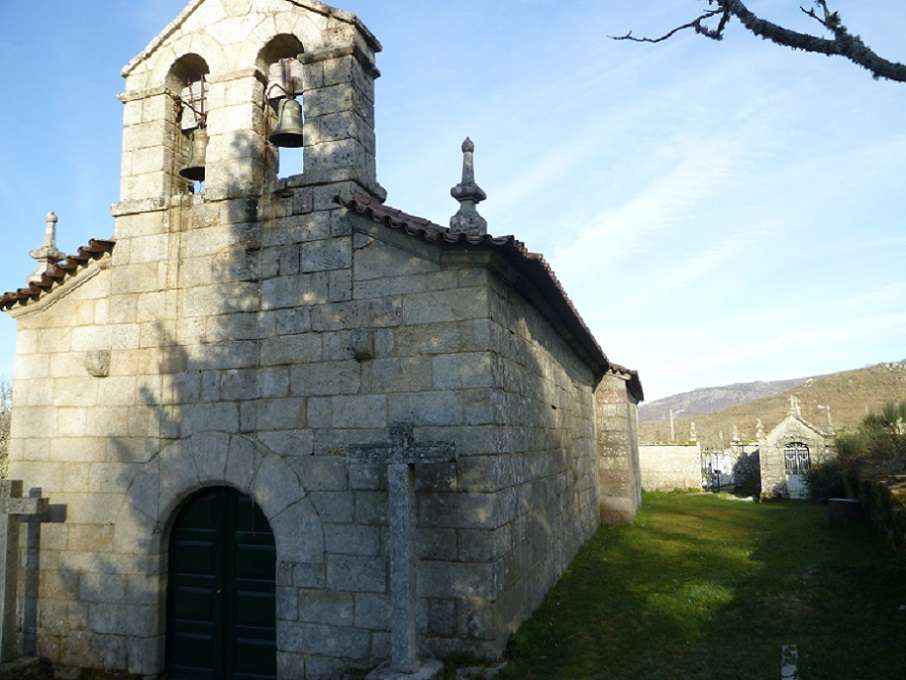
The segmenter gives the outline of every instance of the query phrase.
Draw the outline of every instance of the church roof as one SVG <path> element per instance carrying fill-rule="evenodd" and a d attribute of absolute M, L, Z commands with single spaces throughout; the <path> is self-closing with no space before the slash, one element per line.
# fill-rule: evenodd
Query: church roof
<path fill-rule="evenodd" d="M 31 282 L 27 287 L 0 295 L 0 310 L 8 311 L 17 305 L 23 305 L 35 301 L 75 276 L 92 262 L 101 258 L 104 254 L 111 253 L 115 245 L 115 240 L 91 239 L 89 245 L 80 247 L 77 254 L 67 256 L 63 261 L 57 264 L 48 272 L 42 274 L 40 280 Z"/>
<path fill-rule="evenodd" d="M 568 340 L 600 378 L 609 370 L 614 369 L 627 375 L 634 372 L 612 365 L 577 311 L 550 267 L 542 255 L 528 251 L 523 243 L 511 236 L 495 237 L 488 234 L 476 235 L 453 232 L 448 228 L 384 205 L 371 197 L 356 193 L 352 197 L 336 196 L 335 201 L 345 207 L 411 237 L 445 247 L 472 248 L 497 252 L 536 288 L 554 316 L 553 321 L 568 332 Z M 633 394 L 641 399 L 641 385 L 636 374 L 637 392 Z"/>
<path fill-rule="evenodd" d="M 628 389 L 639 400 L 643 400 L 643 391 L 637 372 L 610 362 L 567 295 L 551 268 L 542 255 L 528 251 L 524 244 L 511 236 L 495 237 L 489 234 L 473 235 L 452 232 L 449 228 L 387 206 L 366 195 L 356 193 L 351 197 L 336 196 L 335 201 L 344 207 L 413 238 L 450 248 L 488 250 L 499 254 L 538 291 L 545 304 L 541 311 L 551 318 L 555 324 L 566 331 L 567 340 L 593 369 L 599 378 L 610 372 L 628 380 Z M 0 295 L 0 310 L 9 311 L 19 305 L 25 305 L 38 300 L 75 276 L 92 262 L 113 251 L 116 243 L 114 239 L 92 239 L 87 246 L 80 247 L 77 253 L 68 257 L 26 287 Z"/>
<path fill-rule="evenodd" d="M 822 438 L 827 438 L 831 436 L 826 432 L 804 419 L 801 415 L 790 413 L 768 433 L 767 439 L 771 440 L 787 438 L 788 435 L 805 430 L 809 431 Z"/>

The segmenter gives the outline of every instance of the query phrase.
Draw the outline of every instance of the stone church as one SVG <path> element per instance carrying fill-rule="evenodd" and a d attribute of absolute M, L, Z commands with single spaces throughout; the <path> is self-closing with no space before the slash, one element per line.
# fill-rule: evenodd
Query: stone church
<path fill-rule="evenodd" d="M 112 207 L 115 233 L 65 257 L 54 247 L 54 217 L 49 215 L 44 245 L 32 253 L 42 266 L 26 287 L 1 296 L 0 305 L 18 324 L 9 478 L 22 481 L 25 496 L 46 499 L 49 511 L 22 519 L 15 645 L 52 663 L 58 677 L 77 677 L 80 669 L 111 671 L 137 678 L 299 679 L 340 677 L 346 669 L 371 669 L 387 661 L 399 677 L 416 677 L 429 658 L 458 653 L 498 660 L 512 631 L 530 614 L 600 522 L 631 522 L 640 502 L 635 405 L 644 397 L 637 373 L 609 362 L 545 261 L 511 236 L 492 237 L 475 206 L 485 196 L 475 181 L 471 141 L 462 146 L 463 176 L 450 178 L 460 208 L 447 228 L 389 207 L 375 172 L 374 87 L 380 43 L 355 16 L 311 0 L 194 0 L 125 68 L 121 200 Z M 293 153 L 302 154 L 302 173 L 278 179 L 279 163 Z"/>

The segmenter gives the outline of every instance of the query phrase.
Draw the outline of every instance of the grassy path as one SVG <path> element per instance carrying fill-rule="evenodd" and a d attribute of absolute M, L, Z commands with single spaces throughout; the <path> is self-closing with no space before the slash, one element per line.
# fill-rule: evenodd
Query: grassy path
<path fill-rule="evenodd" d="M 896 556 L 878 533 L 866 526 L 830 527 L 824 507 L 801 502 L 758 504 L 710 495 L 654 494 L 646 496 L 643 510 L 631 527 L 601 527 L 530 621 L 525 623 L 510 642 L 511 660 L 500 680 L 544 680 L 596 678 L 616 680 L 780 679 L 781 645 L 798 644 L 801 680 L 906 680 L 906 614 L 897 610 L 906 600 L 906 561 Z"/>

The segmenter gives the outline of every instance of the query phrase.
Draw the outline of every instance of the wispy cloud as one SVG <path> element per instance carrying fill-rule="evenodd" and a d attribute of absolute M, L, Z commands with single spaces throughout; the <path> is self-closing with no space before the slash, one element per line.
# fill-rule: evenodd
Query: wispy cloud
<path fill-rule="evenodd" d="M 638 257 L 650 250 L 667 234 L 671 241 L 683 241 L 683 235 L 675 233 L 678 225 L 686 223 L 690 215 L 702 210 L 720 194 L 722 185 L 732 176 L 735 165 L 736 145 L 729 140 L 713 138 L 709 140 L 683 140 L 665 154 L 670 157 L 660 177 L 643 187 L 634 195 L 625 199 L 619 207 L 602 213 L 594 210 L 597 206 L 592 202 L 584 207 L 587 213 L 583 216 L 574 215 L 568 220 L 574 227 L 572 242 L 555 250 L 551 258 L 556 267 L 573 272 L 580 271 L 588 272 L 599 269 L 604 252 L 609 266 Z"/>

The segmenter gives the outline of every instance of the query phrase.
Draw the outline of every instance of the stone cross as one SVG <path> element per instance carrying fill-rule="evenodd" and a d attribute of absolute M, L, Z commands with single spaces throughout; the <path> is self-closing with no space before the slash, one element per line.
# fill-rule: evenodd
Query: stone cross
<path fill-rule="evenodd" d="M 789 410 L 789 415 L 799 418 L 801 418 L 801 410 L 799 398 L 796 396 L 791 394 L 789 398 L 790 405 Z"/>
<path fill-rule="evenodd" d="M 390 670 L 396 673 L 415 674 L 421 666 L 417 648 L 416 615 L 417 594 L 414 540 L 416 512 L 414 477 L 414 464 L 448 462 L 456 460 L 455 444 L 445 442 L 415 442 L 411 423 L 395 423 L 390 426 L 390 441 L 383 443 L 350 445 L 347 458 L 350 462 L 387 464 L 388 490 L 388 514 L 390 533 L 391 601 L 391 651 Z"/>
<path fill-rule="evenodd" d="M 0 584 L 2 584 L 2 599 L 0 599 L 0 663 L 11 661 L 18 656 L 15 643 L 16 633 L 16 609 L 19 557 L 19 531 L 20 517 L 24 515 L 44 515 L 48 509 L 48 498 L 22 498 L 23 483 L 19 480 L 0 480 L 0 517 L 0 533 Z"/>

